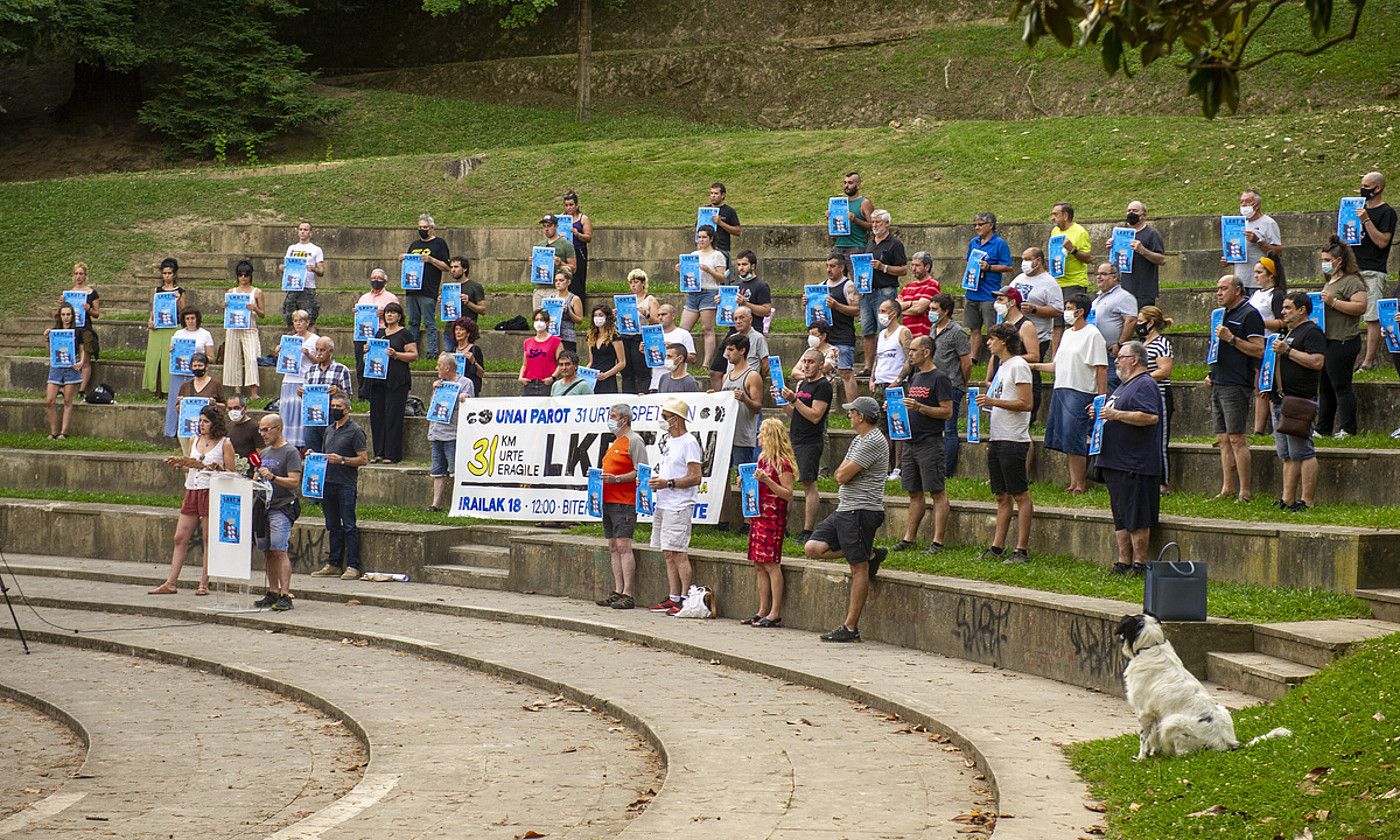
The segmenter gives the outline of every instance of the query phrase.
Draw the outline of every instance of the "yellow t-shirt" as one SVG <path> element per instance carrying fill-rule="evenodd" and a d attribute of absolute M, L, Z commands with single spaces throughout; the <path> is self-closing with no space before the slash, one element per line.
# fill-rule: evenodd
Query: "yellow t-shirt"
<path fill-rule="evenodd" d="M 1088 265 L 1066 252 L 1064 274 L 1057 280 L 1061 287 L 1078 285 L 1093 288 L 1088 279 Z M 1087 255 L 1091 249 L 1091 242 L 1087 229 L 1075 222 L 1062 232 L 1052 227 L 1051 235 L 1064 233 L 1066 241 L 1079 251 Z M 1052 256 L 1047 254 L 1047 260 Z"/>

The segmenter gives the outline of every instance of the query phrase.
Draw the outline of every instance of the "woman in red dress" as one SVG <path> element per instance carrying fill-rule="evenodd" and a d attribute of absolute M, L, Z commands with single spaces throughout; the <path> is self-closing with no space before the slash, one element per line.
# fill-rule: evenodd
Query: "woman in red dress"
<path fill-rule="evenodd" d="M 758 434 L 760 453 L 756 475 L 758 482 L 759 515 L 750 519 L 748 559 L 755 564 L 759 597 L 759 612 L 742 623 L 767 628 L 780 626 L 784 581 L 780 562 L 789 506 L 792 499 L 795 482 L 795 456 L 787 428 L 778 418 L 769 418 L 761 424 Z"/>

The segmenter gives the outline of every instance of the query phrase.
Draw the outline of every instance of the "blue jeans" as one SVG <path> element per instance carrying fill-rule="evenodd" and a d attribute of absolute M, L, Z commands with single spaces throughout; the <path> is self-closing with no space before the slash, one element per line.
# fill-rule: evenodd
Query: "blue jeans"
<path fill-rule="evenodd" d="M 408 326 L 413 332 L 419 345 L 420 355 L 426 351 L 428 358 L 436 359 L 439 347 L 436 299 L 425 295 L 409 294 L 402 299 L 408 318 Z M 425 344 L 423 336 L 425 331 L 427 336 Z"/>
<path fill-rule="evenodd" d="M 952 415 L 945 423 L 944 439 L 943 443 L 945 467 L 945 477 L 953 477 L 957 468 L 960 443 L 957 423 L 960 416 L 960 411 L 965 392 L 957 388 L 953 389 Z"/>
<path fill-rule="evenodd" d="M 898 287 L 875 288 L 871 293 L 860 296 L 860 336 L 874 336 L 879 332 L 878 313 L 880 305 L 887 300 L 896 300 L 898 292 Z"/>
<path fill-rule="evenodd" d="M 328 535 L 329 549 L 328 564 L 335 567 L 360 569 L 360 539 L 356 518 L 357 484 L 335 483 L 325 485 L 322 502 L 324 521 Z"/>

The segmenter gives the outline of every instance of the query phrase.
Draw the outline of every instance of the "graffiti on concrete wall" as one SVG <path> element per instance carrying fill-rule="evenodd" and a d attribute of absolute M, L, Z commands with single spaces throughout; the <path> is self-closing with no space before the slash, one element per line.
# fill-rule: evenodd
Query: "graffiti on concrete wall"
<path fill-rule="evenodd" d="M 965 596 L 960 598 L 957 605 L 953 633 L 961 642 L 966 656 L 992 660 L 994 665 L 1000 663 L 1003 646 L 1006 642 L 1012 603 L 986 600 Z"/>

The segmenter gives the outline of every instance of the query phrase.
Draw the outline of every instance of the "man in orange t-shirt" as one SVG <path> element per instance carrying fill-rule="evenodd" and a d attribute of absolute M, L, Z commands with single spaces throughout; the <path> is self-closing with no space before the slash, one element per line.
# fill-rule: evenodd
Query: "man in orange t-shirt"
<path fill-rule="evenodd" d="M 614 438 L 602 458 L 603 486 L 603 530 L 608 542 L 615 589 L 608 597 L 597 601 L 597 605 L 620 609 L 631 609 L 635 607 L 633 584 L 635 569 L 633 538 L 636 522 L 637 465 L 649 463 L 645 447 L 640 437 L 631 427 L 631 405 L 619 403 L 609 408 L 608 429 Z"/>

